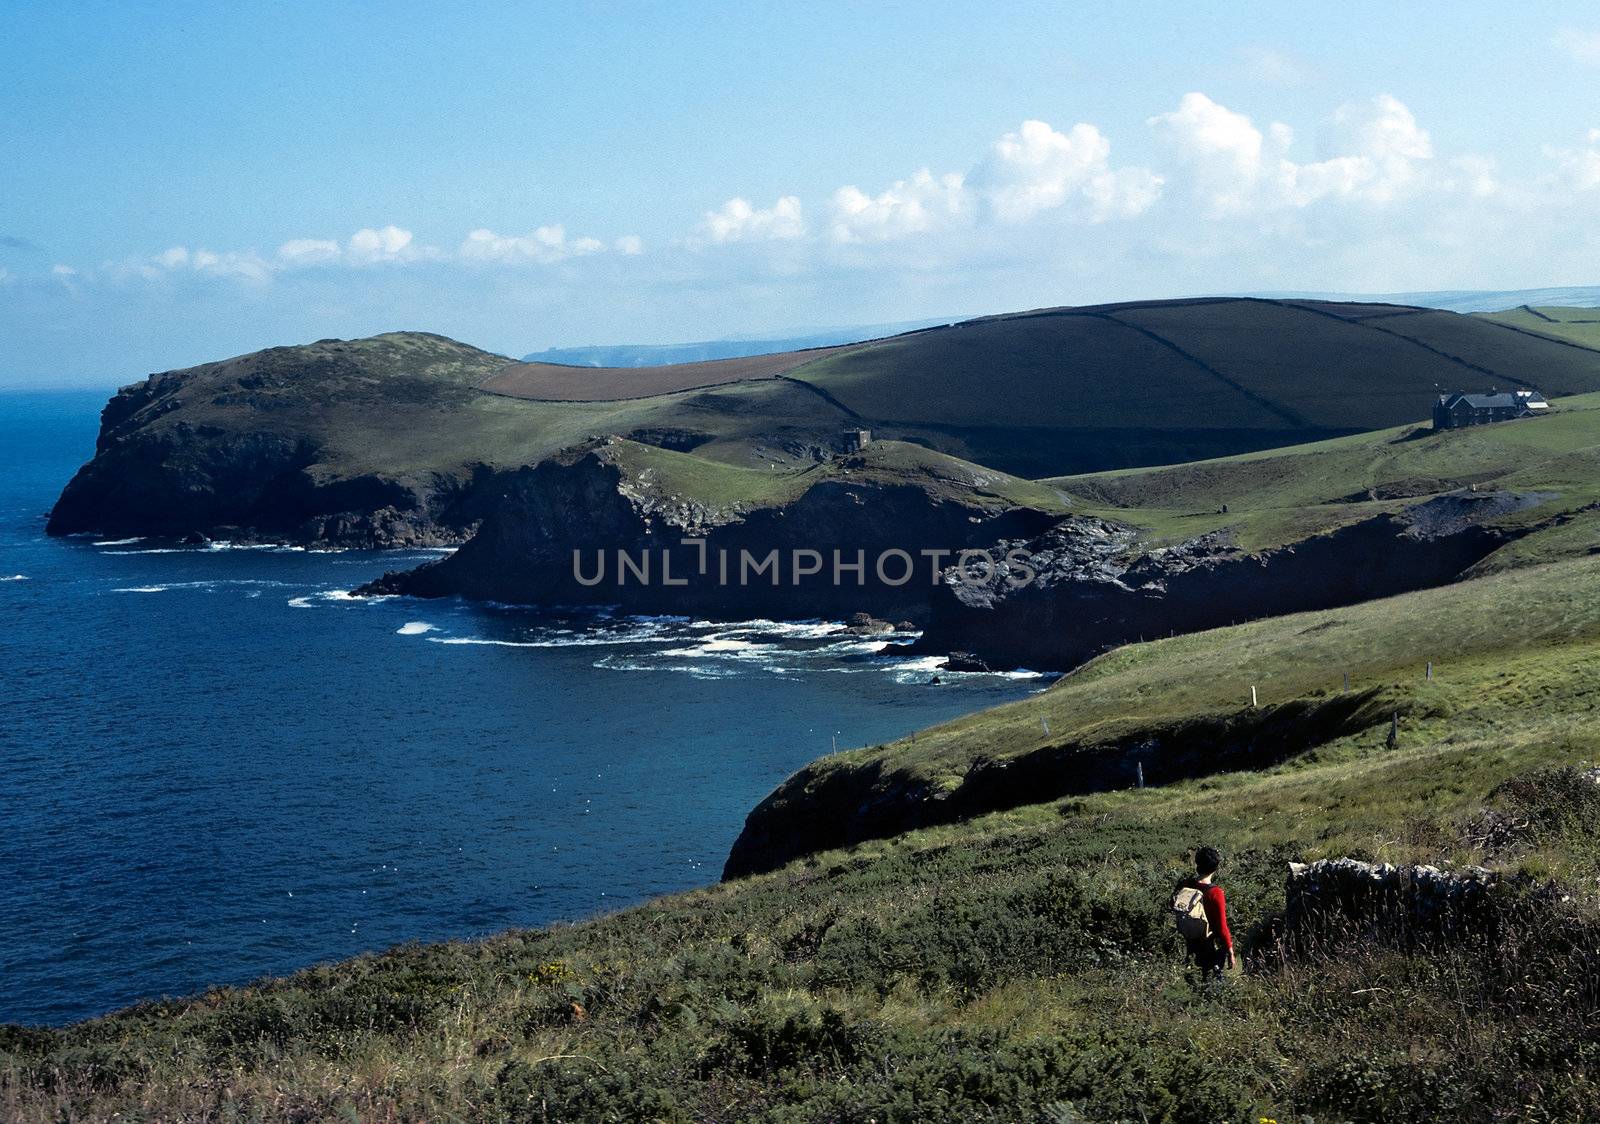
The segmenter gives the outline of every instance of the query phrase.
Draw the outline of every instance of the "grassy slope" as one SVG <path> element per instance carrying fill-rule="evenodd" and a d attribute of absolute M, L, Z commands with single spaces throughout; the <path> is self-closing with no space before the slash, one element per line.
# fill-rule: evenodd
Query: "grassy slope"
<path fill-rule="evenodd" d="M 1055 487 L 1015 477 L 916 445 L 892 441 L 876 441 L 861 452 L 797 469 L 778 471 L 742 467 L 623 439 L 603 446 L 603 455 L 622 469 L 632 485 L 658 500 L 673 503 L 689 497 L 714 509 L 786 504 L 824 480 L 917 485 L 938 499 L 977 506 L 1028 507 L 1065 516 L 1070 510 L 1068 499 Z"/>
<path fill-rule="evenodd" d="M 1572 644 L 1558 659 L 1589 659 L 1600 651 L 1600 562 L 1582 558 L 1330 611 L 1282 617 L 1116 649 L 1063 678 L 1048 690 L 1022 701 L 962 717 L 898 742 L 827 756 L 807 768 L 808 787 L 821 786 L 835 769 L 880 772 L 926 783 L 935 791 L 953 791 L 976 760 L 1003 761 L 1057 745 L 1099 746 L 1164 732 L 1194 718 L 1245 718 L 1252 684 L 1263 708 L 1338 694 L 1348 673 L 1352 692 L 1380 690 L 1391 708 L 1421 713 L 1459 689 L 1468 693 L 1457 702 L 1469 705 L 1472 692 L 1495 679 L 1494 667 L 1510 653 L 1544 653 Z M 1421 681 L 1426 662 L 1436 664 L 1436 680 Z"/>
<path fill-rule="evenodd" d="M 1080 498 L 1079 510 L 1144 527 L 1155 540 L 1176 539 L 1229 527 L 1245 549 L 1263 549 L 1421 501 L 1428 496 L 1471 485 L 1558 493 L 1538 509 L 1517 517 L 1523 521 L 1547 519 L 1560 511 L 1574 511 L 1600 499 L 1600 394 L 1563 399 L 1546 418 L 1437 434 L 1414 425 L 1292 447 L 1182 465 L 1055 478 L 1046 482 Z M 1508 549 L 1494 564 L 1512 560 L 1549 560 L 1562 555 L 1575 532 L 1569 526 L 1559 535 L 1546 531 Z M 1583 526 L 1596 526 L 1585 515 Z"/>
<path fill-rule="evenodd" d="M 1536 307 L 1523 306 L 1500 312 L 1474 314 L 1483 319 L 1507 325 L 1544 336 L 1563 340 L 1592 348 L 1600 348 L 1600 309 L 1551 306 Z"/>
<path fill-rule="evenodd" d="M 967 422 L 993 426 L 1188 429 L 1202 416 L 1209 428 L 1321 431 L 1386 427 L 1423 414 L 1437 391 L 1495 380 L 1533 382 L 1551 395 L 1600 390 L 1600 353 L 1564 346 L 1442 311 L 1308 302 L 1230 300 L 1149 303 L 1062 310 L 981 320 L 898 338 L 817 360 L 792 375 L 817 384 L 866 417 L 926 424 Z"/>
<path fill-rule="evenodd" d="M 181 423 L 310 436 L 323 451 L 322 477 L 462 471 L 467 465 L 517 466 L 603 434 L 694 434 L 696 456 L 750 467 L 790 469 L 810 458 L 806 449 L 861 421 L 1018 475 L 1186 459 L 1398 422 L 1424 410 L 1435 385 L 1472 385 L 1537 369 L 1539 385 L 1553 395 L 1600 389 L 1600 354 L 1454 314 L 1342 305 L 1313 306 L 1251 300 L 1157 303 L 1001 317 L 908 335 L 808 362 L 786 379 L 768 379 L 626 401 L 531 403 L 476 389 L 511 361 L 434 335 L 407 333 L 275 349 L 177 373 L 188 379 L 179 408 L 149 421 L 155 434 Z M 1400 335 L 1402 326 L 1433 350 Z"/>
<path fill-rule="evenodd" d="M 22 1121 L 95 1118 L 141 1106 L 160 1117 L 451 1120 L 1237 1120 L 1315 1112 L 1317 1119 L 1579 1119 L 1592 1108 L 1597 1010 L 1592 941 L 1575 948 L 1511 943 L 1492 959 L 1475 952 L 1409 956 L 1376 944 L 1312 963 L 1273 961 L 1262 924 L 1281 907 L 1285 861 L 1346 853 L 1377 859 L 1479 861 L 1593 887 L 1600 816 L 1490 793 L 1527 769 L 1594 759 L 1600 747 L 1600 562 L 1583 560 L 1333 613 L 1315 614 L 1123 649 L 1040 697 L 950 726 L 918 744 L 981 729 L 1001 741 L 1022 737 L 1041 712 L 1084 727 L 1237 704 L 1246 681 L 1265 683 L 1269 700 L 1329 687 L 1339 667 L 1408 692 L 1416 704 L 1395 750 L 1376 731 L 1349 736 L 1270 770 L 1043 804 L 813 857 L 770 875 L 708 888 L 572 927 L 394 951 L 190 1000 L 149 1005 L 57 1032 L 0 1031 L 0 1115 Z M 1196 840 L 1222 846 L 1234 929 L 1259 962 L 1223 996 L 1200 994 L 1183 981 L 1164 897 Z M 1472 828 L 1488 802 L 1546 826 L 1488 853 Z M 1420 662 L 1440 660 L 1437 679 L 1422 683 Z"/>

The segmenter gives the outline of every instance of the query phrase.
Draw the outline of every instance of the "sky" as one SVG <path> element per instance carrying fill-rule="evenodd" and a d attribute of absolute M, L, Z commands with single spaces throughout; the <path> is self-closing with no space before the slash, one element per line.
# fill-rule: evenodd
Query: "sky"
<path fill-rule="evenodd" d="M 1172 3 L 685 3 L 185 3 L 8 0 L 0 9 L 0 387 L 105 386 L 262 347 L 401 329 L 433 330 L 511 356 L 550 346 L 672 342 L 1138 298 L 1264 291 L 1389 292 L 1600 284 L 1600 9 L 1589 3 L 1322 4 Z"/>

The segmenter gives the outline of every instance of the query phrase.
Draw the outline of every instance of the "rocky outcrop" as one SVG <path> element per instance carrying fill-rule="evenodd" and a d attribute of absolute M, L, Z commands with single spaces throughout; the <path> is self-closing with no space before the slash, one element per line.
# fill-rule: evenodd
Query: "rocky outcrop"
<path fill-rule="evenodd" d="M 1207 535 L 1165 549 L 1136 550 L 1133 531 L 1098 519 L 1073 519 L 1030 541 L 1000 544 L 989 552 L 999 558 L 1018 546 L 1031 556 L 1029 575 L 1003 564 L 985 576 L 948 570 L 933 595 L 928 628 L 915 647 L 925 654 L 963 653 L 990 666 L 1067 670 L 1112 647 L 1139 640 L 1218 627 L 1250 619 L 1335 607 L 1447 583 L 1507 541 L 1511 533 L 1488 526 L 1489 521 L 1542 502 L 1543 493 L 1461 492 L 1438 497 L 1394 515 L 1382 515 L 1275 549 L 1250 554 L 1235 549 L 1226 535 Z"/>
<path fill-rule="evenodd" d="M 1284 934 L 1291 948 L 1303 951 L 1320 943 L 1380 937 L 1408 944 L 1426 940 L 1454 940 L 1491 933 L 1496 928 L 1498 875 L 1483 868 L 1472 866 L 1449 870 L 1427 865 L 1374 864 L 1346 857 L 1305 864 L 1290 863 L 1285 889 Z"/>
<path fill-rule="evenodd" d="M 337 475 L 319 470 L 321 451 L 309 438 L 266 432 L 246 432 L 183 424 L 124 435 L 102 432 L 100 452 L 73 477 L 50 514 L 46 530 L 55 536 L 82 533 L 276 542 L 347 547 L 384 547 L 455 544 L 469 537 L 482 513 L 475 494 L 490 475 L 484 468 L 447 473 Z"/>
<path fill-rule="evenodd" d="M 821 473 L 800 492 L 757 506 L 744 503 L 717 505 L 655 487 L 650 472 L 630 464 L 627 443 L 606 437 L 505 476 L 485 501 L 490 512 L 475 537 L 450 557 L 407 572 L 391 572 L 358 592 L 421 596 L 459 595 L 472 599 L 546 606 L 605 605 L 636 612 L 697 613 L 717 617 L 841 617 L 859 613 L 899 620 L 926 620 L 927 597 L 938 568 L 920 555 L 925 550 L 952 553 L 1021 530 L 1037 533 L 1055 518 L 1046 512 L 929 489 L 915 475 Z M 916 567 L 913 579 L 902 580 L 902 561 L 880 571 L 876 560 L 898 550 Z"/>
<path fill-rule="evenodd" d="M 119 391 L 104 408 L 94 456 L 70 481 L 51 513 L 46 530 L 55 535 L 85 533 L 366 547 L 452 544 L 468 537 L 484 513 L 475 500 L 494 473 L 468 460 L 434 462 L 394 454 L 385 447 L 400 435 L 433 424 L 468 399 L 471 378 L 505 364 L 502 359 L 449 340 L 420 333 L 396 333 L 359 341 L 327 340 L 301 347 L 277 348 L 183 370 L 159 373 Z"/>
<path fill-rule="evenodd" d="M 886 769 L 881 758 L 858 762 L 825 757 L 795 773 L 752 810 L 725 863 L 725 880 L 771 870 L 808 854 L 1031 803 L 1146 784 L 1153 786 L 1225 772 L 1267 767 L 1326 742 L 1385 722 L 1396 705 L 1383 691 L 1371 690 L 1158 724 L 1154 723 L 1096 742 L 1066 740 L 1006 758 L 973 758 L 957 783 L 940 786 L 905 770 Z"/>

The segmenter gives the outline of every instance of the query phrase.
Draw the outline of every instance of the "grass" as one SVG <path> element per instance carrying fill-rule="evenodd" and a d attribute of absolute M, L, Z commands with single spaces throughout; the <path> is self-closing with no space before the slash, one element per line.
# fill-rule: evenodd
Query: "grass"
<path fill-rule="evenodd" d="M 774 873 L 658 900 L 591 922 L 464 943 L 410 946 L 244 987 L 146 1005 L 59 1030 L 0 1029 L 0 1114 L 9 1120 L 204 1119 L 826 1121 L 1350 1119 L 1581 1120 L 1592 1107 L 1597 1017 L 1594 876 L 1600 868 L 1600 815 L 1555 768 L 1594 759 L 1600 742 L 1592 716 L 1600 675 L 1579 649 L 1541 647 L 1530 630 L 1499 659 L 1470 662 L 1479 640 L 1457 641 L 1459 660 L 1430 690 L 1455 702 L 1410 725 L 1394 750 L 1359 735 L 1271 769 L 1041 803 L 813 856 Z M 1284 960 L 1272 939 L 1287 861 L 1327 856 L 1484 863 L 1581 888 L 1577 904 L 1535 906 L 1487 947 L 1405 949 L 1372 937 Z M 1233 925 L 1251 969 L 1215 993 L 1186 980 L 1165 908 L 1170 887 L 1197 841 L 1221 846 Z M 1488 848 L 1474 825 L 1496 812 L 1540 827 Z M 1160 656 L 1161 644 L 1125 654 L 1128 669 Z"/>
<path fill-rule="evenodd" d="M 1297 429 L 1306 437 L 1396 425 L 1425 413 L 1438 390 L 1518 379 L 1533 381 L 1550 395 L 1600 390 L 1600 353 L 1556 345 L 1466 316 L 1421 308 L 1373 318 L 1371 306 L 1252 300 L 1152 302 L 987 319 L 901 337 L 816 360 L 792 373 L 825 388 L 857 412 L 874 419 L 927 425 L 1187 429 L 1201 416 L 1215 430 Z"/>
<path fill-rule="evenodd" d="M 1530 709 L 1563 723 L 1591 712 L 1600 698 L 1600 677 L 1589 670 L 1600 653 L 1600 560 L 1582 558 L 1334 610 L 1292 615 L 1119 648 L 1069 674 L 1038 695 L 924 730 L 906 740 L 822 757 L 784 782 L 753 814 L 735 853 L 737 869 L 756 869 L 807 850 L 1064 794 L 1133 783 L 1132 760 L 1144 758 L 1151 782 L 1275 763 L 1307 752 L 1349 756 L 1383 744 L 1390 714 L 1400 712 L 1408 729 L 1445 738 L 1468 717 Z"/>
<path fill-rule="evenodd" d="M 1532 307 L 1522 306 L 1518 308 L 1499 312 L 1475 314 L 1481 318 L 1547 337 L 1563 340 L 1590 348 L 1600 348 L 1600 309 L 1553 306 Z"/>
<path fill-rule="evenodd" d="M 1526 421 L 1437 433 L 1421 426 L 1409 425 L 1285 448 L 1179 465 L 1052 478 L 1044 482 L 1077 498 L 1076 510 L 1140 526 L 1156 541 L 1173 541 L 1216 530 L 1230 529 L 1241 548 L 1258 551 L 1389 511 L 1396 511 L 1437 494 L 1471 486 L 1553 493 L 1543 505 L 1518 517 L 1523 523 L 1548 520 L 1562 512 L 1575 512 L 1600 499 L 1600 395 L 1587 394 L 1558 401 L 1547 416 Z M 1569 530 L 1530 552 L 1527 544 L 1506 557 L 1552 559 L 1560 554 L 1554 546 L 1573 537 Z"/>
<path fill-rule="evenodd" d="M 918 792 L 963 816 L 808 856 L 779 869 L 570 926 L 388 952 L 53 1029 L 0 1027 L 0 1118 L 25 1122 L 119 1119 L 267 1120 L 1188 1121 L 1287 1119 L 1569 1120 L 1592 1116 L 1600 1054 L 1600 823 L 1587 779 L 1562 770 L 1600 757 L 1600 558 L 1587 558 L 1600 518 L 1589 510 L 1600 448 L 1600 396 L 1572 400 L 1543 420 L 1434 436 L 1395 430 L 1200 464 L 1032 482 L 893 440 L 801 473 L 783 442 L 804 432 L 820 397 L 777 380 L 615 406 L 526 404 L 470 390 L 484 354 L 426 337 L 378 342 L 383 376 L 332 344 L 288 371 L 269 359 L 218 373 L 216 417 L 339 431 L 346 462 L 414 472 L 476 459 L 531 457 L 596 435 L 652 426 L 715 433 L 693 456 L 629 441 L 608 448 L 655 495 L 780 500 L 813 476 L 913 480 L 937 494 L 1115 513 L 1159 537 L 1232 524 L 1255 545 L 1470 482 L 1559 493 L 1535 518 L 1570 515 L 1491 556 L 1473 581 L 1342 609 L 1290 616 L 1116 649 L 1029 699 L 812 765 L 784 789 L 797 819 L 828 827 L 809 795 L 835 782 L 852 814 L 873 794 Z M 1286 958 L 1277 944 L 1286 862 L 1341 854 L 1377 860 L 1489 864 L 1507 875 L 1506 924 L 1459 947 L 1410 948 L 1370 935 Z M 1234 927 L 1251 969 L 1216 992 L 1185 979 L 1165 899 L 1198 842 L 1220 846 Z M 1197 354 L 1291 322 L 1306 334 L 1365 332 L 1415 316 L 1332 305 L 1283 317 L 1236 307 L 1230 330 L 1184 338 Z M 1085 775 L 1152 739 L 1187 753 L 1194 768 L 1154 787 L 1077 791 Z M 930 358 L 922 395 L 881 398 L 915 412 L 969 390 Z M 841 398 L 886 394 L 865 367 L 823 372 Z M 1278 377 L 1263 366 L 1234 372 L 1254 410 Z M 1047 373 L 1052 336 L 1041 328 L 1025 367 Z M 992 778 L 1028 761 L 1050 766 L 1009 789 Z M 1167 312 L 1112 311 L 1172 332 Z M 1399 739 L 1390 746 L 1381 718 L 1399 712 Z"/>

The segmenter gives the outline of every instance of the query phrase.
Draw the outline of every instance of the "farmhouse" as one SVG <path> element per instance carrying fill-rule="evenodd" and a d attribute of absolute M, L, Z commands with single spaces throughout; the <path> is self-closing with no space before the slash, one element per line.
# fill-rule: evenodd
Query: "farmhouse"
<path fill-rule="evenodd" d="M 1457 428 L 1537 416 L 1549 408 L 1547 400 L 1538 391 L 1524 390 L 1501 392 L 1492 390 L 1488 393 L 1467 393 L 1457 392 L 1441 395 L 1435 404 L 1433 412 L 1433 426 L 1435 430 Z"/>

